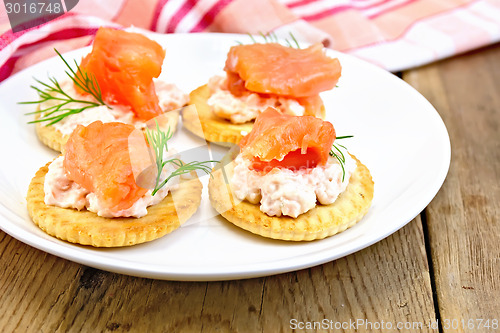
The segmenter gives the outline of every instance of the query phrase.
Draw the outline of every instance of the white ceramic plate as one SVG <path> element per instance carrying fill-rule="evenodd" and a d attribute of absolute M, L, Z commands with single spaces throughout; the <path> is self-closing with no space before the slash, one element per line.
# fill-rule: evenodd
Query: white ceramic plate
<path fill-rule="evenodd" d="M 39 168 L 57 155 L 38 141 L 33 126 L 26 123 L 30 118 L 24 115 L 30 108 L 16 102 L 37 99 L 36 94 L 28 87 L 34 83 L 33 77 L 45 80 L 48 74 L 59 78 L 64 77 L 62 62 L 56 58 L 42 62 L 11 77 L 0 85 L 0 141 L 2 145 L 2 161 L 0 167 L 0 227 L 7 233 L 25 243 L 52 254 L 83 264 L 110 271 L 151 278 L 181 280 L 217 280 L 247 278 L 275 274 L 313 266 L 339 258 L 371 245 L 398 230 L 420 213 L 436 194 L 445 179 L 450 164 L 450 144 L 447 131 L 438 113 L 421 95 L 399 78 L 372 65 L 352 57 L 331 51 L 329 55 L 338 57 L 343 67 L 342 76 L 337 88 L 322 95 L 327 109 L 327 119 L 333 123 L 338 135 L 355 135 L 344 144 L 371 170 L 375 184 L 375 193 L 372 206 L 366 216 L 353 227 L 335 236 L 319 241 L 297 243 L 266 239 L 241 230 L 217 216 L 210 205 L 205 185 L 201 207 L 190 221 L 174 232 L 156 241 L 127 248 L 103 249 L 74 245 L 49 236 L 32 223 L 27 213 L 25 197 L 29 182 Z M 206 82 L 210 76 L 221 72 L 228 49 L 238 41 L 249 41 L 247 36 L 215 34 L 150 35 L 166 48 L 166 59 L 162 76 L 188 92 Z M 202 146 L 203 142 L 180 128 L 171 146 L 183 144 L 182 148 Z M 79 59 L 90 51 L 86 48 L 66 54 L 67 59 Z M 206 184 L 209 178 L 205 176 L 202 180 Z"/>

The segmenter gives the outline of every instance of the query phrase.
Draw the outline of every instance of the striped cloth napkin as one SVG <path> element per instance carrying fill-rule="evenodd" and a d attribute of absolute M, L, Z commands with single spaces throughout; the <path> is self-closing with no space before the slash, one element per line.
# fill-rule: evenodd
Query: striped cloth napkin
<path fill-rule="evenodd" d="M 66 13 L 53 20 L 38 26 L 17 32 L 12 31 L 7 14 L 7 6 L 0 6 L 0 81 L 21 69 L 53 55 L 54 47 L 63 52 L 90 44 L 93 36 L 99 26 L 118 27 L 133 26 L 161 33 L 194 32 L 274 33 L 280 37 L 289 38 L 291 32 L 298 40 L 311 43 L 320 41 L 326 46 L 361 58 L 393 72 L 418 66 L 500 41 L 500 0 L 251 0 L 81 0 L 70 10 L 65 7 L 77 0 L 65 0 L 61 2 Z"/>

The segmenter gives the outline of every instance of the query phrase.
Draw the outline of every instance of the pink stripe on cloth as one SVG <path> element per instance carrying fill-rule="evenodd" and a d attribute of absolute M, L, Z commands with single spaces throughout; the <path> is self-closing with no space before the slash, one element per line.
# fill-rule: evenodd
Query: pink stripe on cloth
<path fill-rule="evenodd" d="M 21 50 L 25 48 L 30 47 L 34 45 L 44 43 L 48 41 L 56 41 L 66 39 L 82 37 L 82 36 L 95 35 L 98 29 L 99 28 L 71 28 L 59 31 L 58 31 L 51 34 L 44 38 L 32 43 L 21 46 L 18 50 Z"/>
<path fill-rule="evenodd" d="M 493 43 L 500 41 L 500 4 L 493 5 L 487 0 L 477 0 L 472 3 L 466 4 L 430 17 L 423 18 L 413 24 L 398 38 L 381 44 L 374 44 L 349 50 L 348 53 L 374 63 L 379 62 L 380 66 L 391 71 L 399 71 L 413 67 L 422 65 Z"/>
<path fill-rule="evenodd" d="M 307 21 L 312 21 L 319 20 L 326 17 L 331 16 L 343 11 L 352 9 L 353 7 L 350 5 L 342 5 L 344 6 L 339 6 L 323 11 L 322 12 L 311 15 L 302 16 L 302 20 L 303 19 Z"/>
<path fill-rule="evenodd" d="M 95 17 L 89 17 L 72 13 L 66 13 L 65 15 L 36 27 L 31 28 L 27 30 L 14 33 L 10 30 L 1 35 L 0 44 L 0 71 L 3 73 L 12 73 L 18 70 L 17 63 L 23 59 L 29 56 L 31 64 L 35 59 L 41 60 L 48 56 L 53 55 L 52 51 L 50 55 L 45 52 L 38 52 L 38 50 L 45 47 L 49 43 L 54 43 L 66 40 L 77 40 L 83 36 L 89 36 L 94 34 L 100 26 L 105 26 L 120 27 L 113 23 L 105 21 Z M 29 55 L 24 54 L 26 49 L 31 51 Z M 80 47 L 85 45 L 77 44 Z M 1 79 L 6 79 L 3 75 Z"/>
<path fill-rule="evenodd" d="M 353 9 L 362 10 L 370 9 L 380 7 L 389 4 L 398 4 L 403 0 L 376 0 L 372 1 L 360 0 L 349 0 L 337 3 L 327 0 L 301 0 L 296 2 L 286 4 L 288 8 L 296 8 L 295 12 L 301 16 L 303 16 L 312 15 L 312 13 L 306 13 L 303 15 L 301 15 L 301 12 L 308 12 L 312 11 L 316 13 L 320 13 L 334 8 L 341 7 L 349 7 Z"/>
<path fill-rule="evenodd" d="M 71 28 L 64 30 L 55 32 L 44 38 L 32 43 L 25 44 L 18 48 L 14 56 L 11 56 L 4 64 L 0 66 L 0 81 L 1 81 L 8 77 L 13 71 L 15 67 L 16 63 L 18 59 L 22 58 L 23 54 L 22 50 L 29 48 L 31 48 L 36 45 L 40 45 L 47 42 L 53 41 L 57 41 L 67 39 L 71 39 L 91 35 L 95 35 L 98 29 L 94 28 L 89 29 L 87 28 L 82 29 L 80 28 Z"/>
<path fill-rule="evenodd" d="M 229 4 L 233 1 L 231 0 L 220 0 L 209 9 L 203 16 L 200 20 L 190 31 L 191 32 L 200 32 L 204 31 L 207 27 L 211 25 L 215 18 L 219 13 L 222 10 Z"/>
<path fill-rule="evenodd" d="M 371 16 L 374 17 L 385 13 L 398 8 L 403 7 L 415 1 L 421 1 L 419 0 L 408 0 L 400 1 L 388 0 L 384 0 L 379 2 L 367 5 L 357 5 L 356 3 L 345 5 L 341 5 L 330 7 L 330 8 L 313 14 L 307 15 L 300 15 L 302 19 L 308 21 L 312 21 L 319 20 L 326 17 L 334 15 L 343 11 L 350 10 L 355 10 L 359 11 L 363 13 L 368 10 L 375 10 L 376 14 Z M 386 5 L 386 8 L 381 10 L 376 10 L 383 5 Z M 371 17 L 369 14 L 365 16 Z"/>
<path fill-rule="evenodd" d="M 166 31 L 167 33 L 171 33 L 175 32 L 176 28 L 179 23 L 189 12 L 192 9 L 196 2 L 196 0 L 186 0 L 176 13 L 173 15 L 168 23 Z"/>
<path fill-rule="evenodd" d="M 300 0 L 298 1 L 286 4 L 287 7 L 289 8 L 293 8 L 298 7 L 312 3 L 319 1 L 317 0 Z"/>
<path fill-rule="evenodd" d="M 44 38 L 31 43 L 25 44 L 18 48 L 14 54 L 14 55 L 7 59 L 0 67 L 0 81 L 6 79 L 9 75 L 13 73 L 17 63 L 19 59 L 23 58 L 24 54 L 23 50 L 33 48 L 33 46 L 42 45 L 45 43 L 53 41 L 58 41 L 68 39 L 72 39 L 84 36 L 93 35 L 97 32 L 98 28 L 88 29 L 74 29 L 70 28 L 65 30 L 55 32 Z"/>
<path fill-rule="evenodd" d="M 227 32 L 250 33 L 268 32 L 280 26 L 297 20 L 297 16 L 277 0 L 234 0 L 222 9 L 205 31 L 218 32 Z"/>
<path fill-rule="evenodd" d="M 385 9 L 378 11 L 378 12 L 371 15 L 366 15 L 371 19 L 373 19 L 378 17 L 378 16 L 386 14 L 390 12 L 406 6 L 416 1 L 421 1 L 419 0 L 407 0 L 406 2 L 394 5 Z"/>
<path fill-rule="evenodd" d="M 15 56 L 17 57 L 12 57 L 7 60 L 2 67 L 1 65 L 0 68 L 0 82 L 4 80 L 10 76 L 13 72 L 13 70 L 15 66 L 15 64 L 19 58 L 19 56 Z"/>
<path fill-rule="evenodd" d="M 13 32 L 11 29 L 0 36 L 0 50 L 1 50 L 8 46 L 17 39 L 24 35 L 34 31 L 36 31 L 40 29 L 49 24 L 51 24 L 58 20 L 61 20 L 66 17 L 75 15 L 72 13 L 66 13 L 66 14 L 55 19 L 51 21 L 46 22 L 38 26 L 19 31 L 20 32 Z"/>
<path fill-rule="evenodd" d="M 155 31 L 157 31 L 158 27 L 157 26 L 160 15 L 164 7 L 168 0 L 159 0 L 156 5 L 155 8 L 152 21 L 150 26 L 150 30 Z"/>
<path fill-rule="evenodd" d="M 27 39 L 27 42 L 21 42 L 21 44 L 31 43 L 30 41 L 36 42 L 58 31 L 77 29 L 76 31 L 90 30 L 99 28 L 100 26 L 119 27 L 118 25 L 111 22 L 104 21 L 94 17 L 88 17 L 69 12 L 64 15 L 43 24 L 39 26 L 35 27 L 15 33 L 10 30 L 0 36 L 0 53 L 7 47 L 14 47 L 14 49 L 19 48 L 16 44 L 20 39 Z M 2 61 L 2 56 L 0 56 L 0 65 Z M 71 36 L 67 36 L 66 38 L 71 38 Z M 37 36 L 41 36 L 38 39 Z"/>

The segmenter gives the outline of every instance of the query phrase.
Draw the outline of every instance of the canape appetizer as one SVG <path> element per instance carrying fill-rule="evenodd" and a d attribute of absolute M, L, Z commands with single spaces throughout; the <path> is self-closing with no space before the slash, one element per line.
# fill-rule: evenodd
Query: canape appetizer
<path fill-rule="evenodd" d="M 139 128 L 145 128 L 145 122 L 155 117 L 159 120 L 161 127 L 175 130 L 179 115 L 178 109 L 187 103 L 189 97 L 173 84 L 157 79 L 161 72 L 165 51 L 159 44 L 141 34 L 106 28 L 100 28 L 95 36 L 92 51 L 82 59 L 81 63 L 74 68 L 56 51 L 67 67 L 68 79 L 59 81 L 51 77 L 49 84 L 37 80 L 41 87 L 33 87 L 39 93 L 39 100 L 22 104 L 38 104 L 38 108 L 35 112 L 36 131 L 40 140 L 48 146 L 59 151 L 77 125 L 87 125 L 96 120 L 104 122 L 121 122 L 131 124 Z"/>
<path fill-rule="evenodd" d="M 298 241 L 320 239 L 327 237 L 342 231 L 358 222 L 368 212 L 373 196 L 373 183 L 369 170 L 339 143 L 334 128 L 331 123 L 312 116 L 295 116 L 284 114 L 270 108 L 258 116 L 250 133 L 241 140 L 239 153 L 232 162 L 215 169 L 209 183 L 209 194 L 212 205 L 225 219 L 242 228 L 262 236 L 277 239 Z"/>
<path fill-rule="evenodd" d="M 171 135 L 160 130 L 146 130 L 147 142 L 144 133 L 131 125 L 117 122 L 104 123 L 97 121 L 87 126 L 78 125 L 69 137 L 62 155 L 38 170 L 29 187 L 27 197 L 28 212 L 35 224 L 50 235 L 69 242 L 100 247 L 128 246 L 153 240 L 173 231 L 189 218 L 197 209 L 201 200 L 202 186 L 194 170 L 211 171 L 206 162 L 183 163 L 166 144 Z M 155 156 L 153 161 L 148 156 Z"/>
<path fill-rule="evenodd" d="M 228 54 L 225 66 L 226 76 L 215 76 L 209 79 L 208 84 L 200 87 L 190 93 L 190 103 L 197 107 L 183 112 L 183 124 L 187 129 L 208 141 L 222 143 L 238 143 L 244 135 L 250 131 L 256 117 L 268 107 L 274 107 L 283 113 L 297 116 L 310 115 L 324 119 L 325 109 L 319 93 L 334 88 L 341 74 L 341 67 L 338 59 L 327 57 L 321 44 L 317 44 L 305 49 L 294 48 L 274 43 L 256 44 L 232 46 Z"/>

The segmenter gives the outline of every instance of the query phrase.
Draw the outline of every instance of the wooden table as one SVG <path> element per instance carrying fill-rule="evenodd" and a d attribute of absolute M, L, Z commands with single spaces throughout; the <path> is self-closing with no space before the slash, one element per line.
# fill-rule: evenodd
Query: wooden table
<path fill-rule="evenodd" d="M 498 44 L 490 47 L 402 73 L 401 77 L 426 97 L 438 110 L 448 129 L 452 145 L 452 160 L 450 170 L 444 185 L 430 205 L 409 224 L 389 237 L 362 251 L 317 267 L 280 275 L 239 281 L 213 282 L 177 282 L 152 280 L 105 272 L 52 256 L 22 243 L 0 231 L 0 331 L 38 332 L 69 331 L 257 332 L 314 331 L 305 329 L 315 321 L 339 331 L 356 332 L 500 332 L 500 48 Z M 397 322 L 403 327 L 396 331 Z"/>

